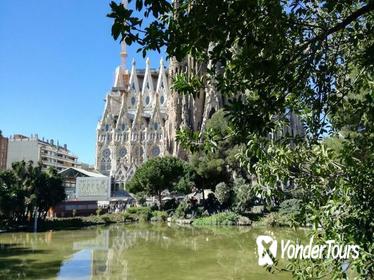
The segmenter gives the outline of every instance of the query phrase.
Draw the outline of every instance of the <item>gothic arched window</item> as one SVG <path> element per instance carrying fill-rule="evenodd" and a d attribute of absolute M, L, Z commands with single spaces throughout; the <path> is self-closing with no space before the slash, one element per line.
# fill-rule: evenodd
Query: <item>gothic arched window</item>
<path fill-rule="evenodd" d="M 131 99 L 131 105 L 134 106 L 136 102 L 136 100 L 135 96 L 132 96 Z"/>
<path fill-rule="evenodd" d="M 101 161 L 100 168 L 102 172 L 110 171 L 111 167 L 111 163 L 110 158 L 103 157 Z"/>

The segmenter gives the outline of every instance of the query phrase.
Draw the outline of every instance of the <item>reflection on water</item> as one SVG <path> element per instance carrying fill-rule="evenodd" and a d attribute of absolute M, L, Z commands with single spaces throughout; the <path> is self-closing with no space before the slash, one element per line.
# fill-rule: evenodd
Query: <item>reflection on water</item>
<path fill-rule="evenodd" d="M 96 227 L 80 230 L 51 232 L 34 234 L 26 233 L 0 234 L 0 279 L 58 279 L 62 280 L 73 279 L 129 279 L 133 280 L 142 279 L 266 279 L 290 279 L 288 274 L 270 274 L 257 265 L 256 247 L 255 242 L 257 235 L 262 234 L 272 235 L 279 239 L 288 239 L 305 238 L 305 232 L 296 232 L 287 229 L 245 228 L 205 228 L 183 227 L 160 225 L 137 225 L 116 225 L 109 227 Z"/>

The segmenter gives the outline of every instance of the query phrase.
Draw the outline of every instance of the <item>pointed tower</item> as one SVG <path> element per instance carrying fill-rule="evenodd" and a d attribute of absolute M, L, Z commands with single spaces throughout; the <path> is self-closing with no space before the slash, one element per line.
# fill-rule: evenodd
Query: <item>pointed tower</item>
<path fill-rule="evenodd" d="M 152 114 L 151 113 L 148 129 L 148 139 L 146 149 L 147 153 L 147 158 L 151 158 L 164 155 L 165 151 L 164 130 L 164 126 L 165 120 L 164 118 L 165 114 L 161 112 L 160 99 L 159 93 L 157 91 L 154 100 Z"/>
<path fill-rule="evenodd" d="M 167 101 L 169 98 L 170 93 L 169 92 L 169 87 L 163 60 L 161 57 L 158 79 L 156 89 L 156 94 L 158 94 L 160 109 L 163 111 L 167 110 Z"/>
<path fill-rule="evenodd" d="M 146 66 L 143 83 L 142 89 L 143 103 L 145 111 L 150 112 L 152 108 L 152 106 L 154 95 L 154 88 L 151 70 L 150 65 L 150 61 L 148 57 L 146 60 Z"/>
<path fill-rule="evenodd" d="M 130 123 L 127 117 L 127 104 L 129 88 L 129 72 L 126 67 L 127 54 L 125 41 L 121 41 L 120 61 L 120 65 L 116 68 L 115 72 L 113 85 L 111 90 L 107 95 L 105 101 L 105 107 L 101 118 L 98 123 L 97 130 L 96 159 L 96 169 L 102 173 L 109 176 L 113 176 L 116 172 L 120 163 L 121 155 L 125 154 L 122 148 L 128 132 L 125 133 L 126 126 L 129 127 Z M 127 1 L 123 0 L 122 3 L 127 8 Z"/>
<path fill-rule="evenodd" d="M 140 89 L 137 72 L 136 68 L 136 64 L 134 59 L 133 58 L 132 64 L 129 82 L 129 96 L 127 102 L 129 112 L 134 112 L 136 109 L 137 104 L 139 96 L 138 95 L 140 91 Z"/>
<path fill-rule="evenodd" d="M 127 56 L 127 48 L 126 44 L 124 40 L 122 40 L 121 43 L 121 50 L 120 54 L 121 60 L 121 65 L 125 70 L 126 68 Z M 122 2 L 121 2 L 125 9 L 129 8 L 128 7 L 128 0 L 122 0 Z"/>
<path fill-rule="evenodd" d="M 105 100 L 105 105 L 103 114 L 101 120 L 99 120 L 97 127 L 97 131 L 96 154 L 96 169 L 100 171 L 100 172 L 104 174 L 109 175 L 111 168 L 111 158 L 110 143 L 112 139 L 112 135 L 111 133 L 113 120 L 112 117 L 112 101 L 111 96 L 112 95 L 108 94 Z"/>
<path fill-rule="evenodd" d="M 159 71 L 152 69 L 148 57 L 145 69 L 136 70 L 135 60 L 132 61 L 131 70 L 127 71 L 127 51 L 125 41 L 121 41 L 120 63 L 115 72 L 114 82 L 110 92 L 106 96 L 104 112 L 98 124 L 97 131 L 96 160 L 96 168 L 102 173 L 112 177 L 116 183 L 125 183 L 132 177 L 139 165 L 150 158 L 167 154 L 165 124 L 168 117 L 170 100 L 171 96 L 168 78 L 168 72 L 161 58 Z M 122 0 L 122 4 L 126 7 L 128 1 Z"/>

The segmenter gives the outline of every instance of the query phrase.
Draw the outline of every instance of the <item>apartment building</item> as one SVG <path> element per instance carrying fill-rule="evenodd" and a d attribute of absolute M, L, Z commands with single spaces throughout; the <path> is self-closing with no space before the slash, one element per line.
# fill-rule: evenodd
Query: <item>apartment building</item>
<path fill-rule="evenodd" d="M 0 170 L 6 169 L 7 159 L 8 142 L 8 138 L 7 138 L 2 135 L 1 130 L 0 131 Z"/>
<path fill-rule="evenodd" d="M 10 137 L 8 143 L 7 168 L 11 167 L 12 163 L 19 161 L 32 161 L 35 165 L 40 162 L 45 170 L 50 167 L 56 168 L 59 171 L 63 170 L 70 167 L 77 167 L 78 161 L 78 157 L 73 154 L 68 150 L 67 145 L 60 146 L 59 143 L 52 140 L 48 140 L 40 139 L 37 134 L 30 137 L 18 134 L 17 134 Z"/>

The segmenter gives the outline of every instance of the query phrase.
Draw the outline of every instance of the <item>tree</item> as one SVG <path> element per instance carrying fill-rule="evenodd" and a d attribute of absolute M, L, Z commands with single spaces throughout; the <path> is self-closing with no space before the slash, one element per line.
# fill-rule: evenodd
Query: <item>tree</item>
<path fill-rule="evenodd" d="M 45 218 L 49 209 L 56 206 L 59 203 L 65 199 L 65 191 L 62 179 L 59 175 L 55 169 L 49 168 L 47 171 L 42 173 L 40 179 L 39 184 L 36 186 L 35 191 L 37 199 L 36 203 L 38 207 L 38 212 L 39 210 L 44 218 Z"/>
<path fill-rule="evenodd" d="M 18 204 L 16 204 L 16 199 L 14 199 L 18 196 L 13 194 L 10 190 L 11 186 L 15 183 L 15 178 L 11 171 L 4 171 L 0 172 L 0 217 L 4 220 L 11 218 L 12 218 L 14 210 L 14 206 Z"/>
<path fill-rule="evenodd" d="M 250 210 L 250 208 L 254 205 L 256 197 L 256 194 L 253 189 L 250 183 L 247 183 L 244 179 L 239 177 L 235 179 L 233 184 L 234 196 L 234 206 L 236 210 L 240 213 Z"/>
<path fill-rule="evenodd" d="M 233 194 L 232 188 L 225 183 L 223 182 L 222 182 L 218 184 L 215 189 L 215 196 L 223 208 L 229 208 L 231 205 Z"/>
<path fill-rule="evenodd" d="M 126 185 L 127 191 L 135 193 L 144 192 L 148 195 L 157 196 L 159 201 L 159 205 L 161 208 L 161 193 L 166 189 L 170 191 L 177 190 L 187 193 L 191 190 L 185 189 L 179 189 L 176 187 L 187 186 L 184 184 L 177 184 L 182 180 L 189 180 L 193 175 L 193 171 L 186 162 L 174 157 L 157 157 L 147 161 L 137 169 L 133 177 Z"/>
<path fill-rule="evenodd" d="M 61 178 L 55 169 L 50 169 L 46 172 L 42 171 L 42 167 L 39 165 L 35 167 L 32 162 L 27 162 L 21 161 L 13 164 L 11 169 L 6 171 L 0 172 L 0 216 L 2 216 L 11 223 L 16 223 L 23 224 L 27 222 L 27 218 L 32 216 L 33 212 L 37 210 L 42 218 L 45 218 L 49 208 L 53 207 L 65 199 L 65 193 Z"/>
<path fill-rule="evenodd" d="M 184 138 L 183 148 L 190 152 L 189 162 L 196 172 L 196 186 L 200 189 L 215 189 L 216 185 L 222 182 L 231 185 L 231 182 L 236 173 L 240 173 L 243 171 L 234 155 L 236 151 L 240 150 L 240 146 L 235 142 L 235 138 L 230 136 L 231 130 L 224 111 L 220 110 L 213 114 L 206 124 L 206 129 L 201 136 L 197 143 L 193 143 L 193 140 L 189 139 L 188 137 Z M 205 145 L 207 137 L 211 145 Z M 178 134 L 181 139 L 184 132 Z M 215 135 L 211 139 L 210 135 Z"/>
<path fill-rule="evenodd" d="M 222 67 L 213 67 L 209 71 L 220 90 L 226 94 L 248 93 L 245 99 L 252 101 L 247 103 L 237 101 L 232 105 L 237 109 L 233 115 L 238 132 L 258 130 L 266 134 L 276 125 L 273 120 L 273 116 L 282 116 L 287 108 L 304 113 L 310 135 L 318 139 L 328 123 L 326 117 L 328 113 L 339 107 L 339 101 L 350 91 L 352 83 L 359 77 L 354 76 L 347 80 L 347 74 L 352 72 L 352 64 L 346 62 L 346 57 L 364 61 L 366 65 L 372 63 L 373 55 L 371 55 L 373 34 L 372 13 L 374 6 L 373 1 L 354 1 L 350 2 L 330 1 L 315 1 L 306 3 L 297 0 L 291 1 L 228 1 L 213 2 L 206 0 L 201 1 L 179 0 L 173 7 L 167 0 L 155 1 L 146 1 L 136 0 L 136 10 L 145 10 L 145 15 L 151 14 L 156 18 L 147 25 L 133 16 L 134 10 L 125 10 L 123 6 L 111 3 L 112 13 L 108 15 L 114 19 L 112 33 L 115 38 L 121 37 L 129 44 L 136 42 L 142 51 L 166 47 L 168 54 L 182 61 L 188 54 L 201 61 L 211 61 L 215 66 L 217 62 Z M 339 84 L 339 91 L 334 85 Z"/>
<path fill-rule="evenodd" d="M 125 39 L 127 43 L 138 43 L 143 54 L 148 50 L 166 47 L 169 55 L 181 61 L 189 55 L 199 63 L 211 62 L 207 73 L 186 73 L 184 78 L 179 76 L 176 90 L 183 94 L 192 94 L 199 91 L 204 84 L 195 82 L 194 75 L 203 75 L 205 80 L 215 84 L 217 89 L 227 97 L 236 96 L 226 108 L 233 135 L 247 146 L 239 154 L 241 164 L 257 179 L 253 184 L 254 191 L 267 199 L 282 196 L 282 188 L 291 186 L 302 190 L 305 213 L 315 226 L 315 240 L 321 241 L 331 239 L 344 243 L 361 244 L 360 260 L 350 262 L 350 269 L 358 273 L 361 278 L 374 278 L 374 268 L 371 261 L 373 253 L 373 173 L 373 128 L 374 4 L 374 0 L 360 1 L 253 1 L 241 0 L 235 1 L 181 0 L 172 5 L 167 0 L 155 1 L 136 0 L 136 9 L 145 11 L 146 15 L 152 14 L 156 18 L 145 26 L 133 16 L 133 11 L 125 11 L 123 7 L 112 2 L 113 36 Z M 348 278 L 347 272 L 342 270 L 342 261 L 328 262 L 324 260 L 293 262 L 288 268 L 300 279 L 315 279 L 327 275 L 338 278 Z M 294 135 L 280 133 L 289 120 L 290 112 L 296 113 L 303 122 L 306 132 L 305 138 L 296 139 Z M 343 135 L 343 148 L 333 156 L 321 142 L 326 133 Z M 214 145 L 214 135 L 208 132 L 207 136 L 190 133 L 193 143 L 207 150 Z"/>

